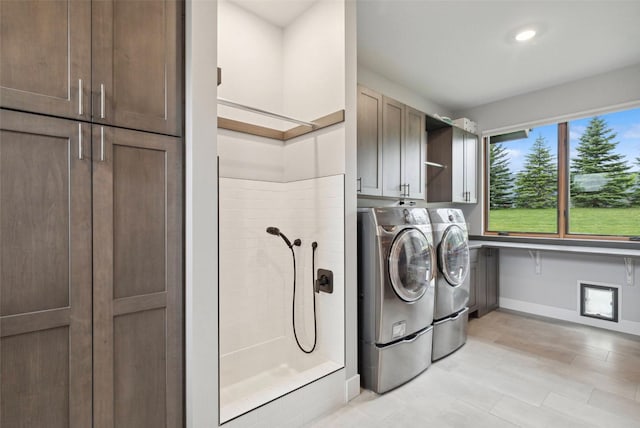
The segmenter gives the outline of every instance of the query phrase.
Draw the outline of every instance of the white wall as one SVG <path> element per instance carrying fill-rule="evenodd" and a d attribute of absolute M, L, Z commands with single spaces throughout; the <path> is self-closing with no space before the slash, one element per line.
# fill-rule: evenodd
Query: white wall
<path fill-rule="evenodd" d="M 220 354 L 223 356 L 285 337 L 293 341 L 291 315 L 293 272 L 291 252 L 281 238 L 265 233 L 268 226 L 278 227 L 292 241 L 298 238 L 302 240 L 302 245 L 295 248 L 297 268 L 297 333 L 305 348 L 310 348 L 313 340 L 313 311 L 311 242 L 318 242 L 316 253 L 316 268 L 331 269 L 334 274 L 334 294 L 321 293 L 316 296 L 318 335 L 318 344 L 316 352 L 342 365 L 344 361 L 344 187 L 342 175 L 286 183 L 277 183 L 251 180 L 220 178 L 220 205 Z"/>
<path fill-rule="evenodd" d="M 284 79 L 283 56 L 283 30 L 234 4 L 226 0 L 218 0 L 218 66 L 222 68 L 222 83 L 218 89 L 219 97 L 257 108 L 278 113 L 283 113 L 283 87 Z M 281 121 L 220 105 L 218 111 L 219 116 L 279 129 L 285 126 Z M 215 79 L 213 73 L 210 78 Z"/>
<path fill-rule="evenodd" d="M 283 61 L 284 67 L 283 100 L 284 112 L 301 119 L 310 121 L 344 108 L 345 104 L 345 59 L 344 55 L 345 33 L 345 9 L 343 1 L 318 1 L 288 26 L 284 29 L 283 42 Z"/>
<path fill-rule="evenodd" d="M 418 110 L 433 116 L 437 114 L 441 116 L 451 117 L 451 111 L 419 95 L 416 91 L 401 85 L 386 78 L 375 71 L 358 65 L 357 75 L 358 83 L 414 108 Z"/>
<path fill-rule="evenodd" d="M 345 145 L 344 149 L 345 169 L 345 313 L 345 348 L 346 399 L 350 400 L 360 393 L 360 381 L 358 373 L 358 338 L 357 313 L 358 307 L 357 284 L 357 196 L 356 192 L 357 164 L 357 29 L 357 13 L 355 0 L 347 0 L 345 6 L 345 49 L 344 53 L 345 63 Z"/>
<path fill-rule="evenodd" d="M 477 122 L 481 131 L 486 132 L 514 129 L 519 127 L 551 123 L 578 116 L 588 116 L 616 106 L 640 103 L 640 63 L 626 68 L 529 93 L 509 98 L 456 113 L 455 117 L 467 117 Z"/>
<path fill-rule="evenodd" d="M 218 133 L 218 150 L 221 176 L 227 177 L 269 181 L 280 183 L 345 173 L 344 195 L 345 209 L 340 217 L 345 220 L 343 235 L 344 244 L 343 253 L 333 251 L 330 257 L 340 257 L 347 270 L 343 275 L 346 308 L 331 304 L 331 311 L 339 310 L 343 315 L 329 317 L 341 334 L 352 337 L 341 343 L 343 359 L 346 345 L 347 362 L 346 368 L 324 378 L 228 423 L 227 426 L 299 426 L 346 401 L 345 382 L 351 378 L 351 397 L 360 392 L 357 377 L 357 323 L 357 283 L 355 275 L 355 203 L 349 204 L 349 199 L 355 201 L 355 66 L 347 64 L 352 58 L 355 62 L 355 2 L 340 0 L 321 0 L 300 16 L 300 22 L 281 30 L 281 56 L 276 48 L 266 54 L 274 56 L 264 60 L 271 61 L 280 56 L 283 80 L 279 86 L 274 79 L 266 84 L 279 88 L 281 106 L 267 109 L 299 118 L 314 119 L 347 107 L 345 122 L 317 132 L 291 140 L 284 144 L 272 141 L 262 148 L 258 145 L 268 140 L 223 130 Z M 238 93 L 248 96 L 240 101 L 226 83 L 231 77 L 230 66 L 223 67 L 223 83 L 219 88 L 220 96 L 254 106 L 264 98 L 278 97 L 275 91 L 265 96 L 252 93 L 261 89 L 238 87 Z M 250 60 L 254 57 L 251 51 L 232 46 L 228 49 L 221 46 L 220 50 L 236 55 L 247 55 L 235 76 L 251 75 L 261 72 L 262 64 Z M 219 114 L 229 118 L 279 129 L 288 129 L 295 125 L 287 123 L 271 124 L 267 121 L 251 118 L 229 109 L 219 109 Z M 245 30 L 236 26 L 229 26 L 220 31 L 220 43 L 236 43 L 233 38 L 221 34 L 236 34 Z M 275 39 L 273 28 L 260 26 L 250 30 L 257 34 L 269 34 L 264 38 Z M 349 66 L 353 77 L 344 77 Z M 347 172 L 347 162 L 351 162 L 354 168 Z M 348 327 L 340 326 L 347 316 Z M 223 15 L 228 8 L 222 6 L 219 13 Z M 345 42 L 350 43 L 350 51 L 346 53 Z M 310 42 L 303 43 L 303 39 L 311 36 Z M 248 22 L 256 17 L 243 17 Z M 242 14 L 243 10 L 235 10 L 234 14 Z"/>
<path fill-rule="evenodd" d="M 634 265 L 634 283 L 627 285 L 624 258 L 605 255 L 577 254 L 550 252 L 540 252 L 540 274 L 536 274 L 532 258 L 527 250 L 500 249 L 500 292 L 501 306 L 582 323 L 595 325 L 605 328 L 640 335 L 640 307 L 637 303 L 640 299 L 640 258 L 636 257 Z M 592 322 L 590 318 L 579 317 L 579 300 L 578 281 L 619 285 L 621 306 L 620 316 L 621 320 L 620 324 L 604 321 Z"/>
<path fill-rule="evenodd" d="M 216 79 L 217 41 L 216 27 L 217 17 L 217 2 L 186 0 L 185 53 L 185 114 L 186 118 L 185 153 L 186 204 L 185 223 L 186 232 L 185 247 L 185 284 L 186 397 L 185 410 L 187 428 L 216 427 L 218 419 L 218 373 L 217 360 L 218 356 L 217 335 L 218 325 L 217 308 L 218 304 L 217 287 L 218 261 L 217 246 L 217 226 L 216 109 Z"/>

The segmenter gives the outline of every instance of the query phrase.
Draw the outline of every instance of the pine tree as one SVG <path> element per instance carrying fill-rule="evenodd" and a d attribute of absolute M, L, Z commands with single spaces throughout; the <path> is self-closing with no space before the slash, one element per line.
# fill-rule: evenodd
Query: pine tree
<path fill-rule="evenodd" d="M 519 172 L 516 177 L 515 202 L 517 207 L 522 208 L 551 208 L 556 206 L 557 194 L 557 169 L 555 163 L 555 158 L 551 153 L 546 143 L 546 139 L 542 136 L 538 136 L 526 157 L 526 161 L 523 170 Z"/>
<path fill-rule="evenodd" d="M 512 206 L 513 202 L 511 189 L 512 185 L 512 179 L 509 166 L 510 161 L 509 154 L 501 143 L 490 144 L 490 172 L 489 183 L 490 209 L 507 208 Z"/>
<path fill-rule="evenodd" d="M 615 152 L 618 142 L 614 141 L 617 135 L 607 124 L 605 120 L 595 116 L 589 123 L 584 133 L 580 138 L 580 142 L 576 149 L 578 154 L 576 158 L 571 159 L 571 202 L 574 207 L 623 207 L 629 205 L 629 191 L 633 184 L 633 175 L 629 173 L 630 167 L 624 159 L 624 155 Z M 587 188 L 580 176 L 590 179 L 595 182 L 594 189 Z"/>
<path fill-rule="evenodd" d="M 635 173 L 635 185 L 632 192 L 630 197 L 632 206 L 635 206 L 640 207 L 640 157 L 636 158 L 636 164 L 639 168 L 638 167 L 638 172 Z"/>

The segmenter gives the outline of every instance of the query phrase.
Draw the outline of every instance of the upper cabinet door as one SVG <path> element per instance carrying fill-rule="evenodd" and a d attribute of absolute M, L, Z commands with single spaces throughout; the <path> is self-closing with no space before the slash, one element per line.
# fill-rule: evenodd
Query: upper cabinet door
<path fill-rule="evenodd" d="M 178 0 L 102 0 L 93 2 L 92 11 L 92 28 L 93 32 L 92 47 L 92 87 L 93 93 L 92 104 L 93 122 L 172 135 L 181 135 L 182 111 L 180 107 L 182 98 L 181 41 L 181 12 L 182 2 Z"/>
<path fill-rule="evenodd" d="M 64 117 L 88 120 L 90 116 L 91 54 L 91 3 L 87 0 L 22 0 L 18 1 L 0 1 L 0 106 L 13 109 Z"/>
<path fill-rule="evenodd" d="M 406 187 L 406 193 L 409 198 L 416 199 L 425 199 L 425 165 L 424 165 L 426 149 L 425 140 L 425 117 L 424 113 L 406 106 L 406 129 L 403 159 L 404 176 Z"/>
<path fill-rule="evenodd" d="M 405 105 L 387 97 L 383 97 L 382 155 L 383 161 L 383 196 L 396 197 L 401 197 L 406 196 L 405 184 L 403 180 L 401 164 L 402 162 L 402 145 L 404 138 L 405 114 L 404 116 Z"/>
<path fill-rule="evenodd" d="M 357 167 L 358 193 L 365 195 L 382 196 L 382 95 L 367 88 L 359 87 L 358 92 L 357 140 Z"/>
<path fill-rule="evenodd" d="M 464 151 L 465 160 L 464 164 L 465 168 L 465 182 L 466 202 L 471 203 L 477 203 L 477 162 L 478 138 L 476 135 L 465 132 L 464 137 L 465 142 L 464 147 Z"/>

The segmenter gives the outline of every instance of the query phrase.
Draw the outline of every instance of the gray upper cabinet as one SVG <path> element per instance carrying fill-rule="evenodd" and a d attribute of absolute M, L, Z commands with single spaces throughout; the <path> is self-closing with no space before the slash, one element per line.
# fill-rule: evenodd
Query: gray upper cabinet
<path fill-rule="evenodd" d="M 424 169 L 425 151 L 425 114 L 367 88 L 360 86 L 358 101 L 358 194 L 363 195 L 399 198 L 424 199 L 425 173 Z"/>
<path fill-rule="evenodd" d="M 363 195 L 382 196 L 382 95 L 365 87 L 359 86 L 358 91 L 357 136 L 357 151 L 358 193 Z"/>
<path fill-rule="evenodd" d="M 402 157 L 403 153 L 402 148 L 405 132 L 405 105 L 387 97 L 383 97 L 383 121 L 382 125 L 383 133 L 383 150 L 382 154 L 383 162 L 383 196 L 398 198 L 404 196 L 405 190 L 405 184 L 403 178 Z"/>
<path fill-rule="evenodd" d="M 405 138 L 403 146 L 403 162 L 402 164 L 404 173 L 405 189 L 407 197 L 414 199 L 425 199 L 425 165 L 424 167 L 426 149 L 425 114 L 407 106 L 405 110 Z"/>
<path fill-rule="evenodd" d="M 92 3 L 92 93 L 93 122 L 172 135 L 181 135 L 182 98 L 181 91 L 182 72 L 181 59 L 182 16 L 176 0 L 130 1 L 99 0 Z"/>
<path fill-rule="evenodd" d="M 427 139 L 427 161 L 444 166 L 442 167 L 429 165 L 427 171 L 427 202 L 477 203 L 477 161 L 478 137 L 454 126 L 449 126 L 429 131 Z"/>
<path fill-rule="evenodd" d="M 52 1 L 32 0 L 11 1 L 1 0 L 0 5 L 0 106 L 13 109 L 83 120 L 90 120 L 91 66 L 91 3 L 87 1 L 61 0 Z"/>
<path fill-rule="evenodd" d="M 0 4 L 0 65 L 1 107 L 95 122 L 122 127 L 178 136 L 182 134 L 182 50 L 182 23 L 181 2 L 177 0 L 122 1 L 108 0 L 83 1 L 63 0 L 48 1 L 34 0 L 8 1 L 2 0 Z"/>

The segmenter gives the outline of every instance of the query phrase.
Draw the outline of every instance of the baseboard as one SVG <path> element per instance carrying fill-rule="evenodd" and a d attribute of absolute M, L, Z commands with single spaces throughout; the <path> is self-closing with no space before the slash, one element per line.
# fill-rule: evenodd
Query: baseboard
<path fill-rule="evenodd" d="M 360 394 L 360 376 L 361 375 L 357 374 L 346 381 L 346 401 L 348 402 Z"/>
<path fill-rule="evenodd" d="M 576 311 L 517 300 L 506 298 L 499 298 L 499 307 L 506 309 L 547 317 L 605 329 L 635 335 L 640 337 L 640 322 L 621 320 L 617 323 L 589 318 L 580 316 Z"/>

